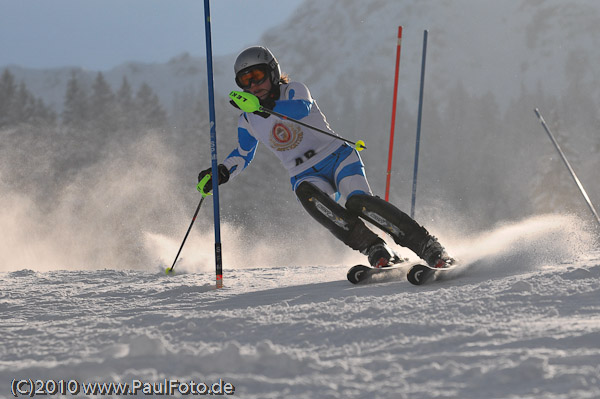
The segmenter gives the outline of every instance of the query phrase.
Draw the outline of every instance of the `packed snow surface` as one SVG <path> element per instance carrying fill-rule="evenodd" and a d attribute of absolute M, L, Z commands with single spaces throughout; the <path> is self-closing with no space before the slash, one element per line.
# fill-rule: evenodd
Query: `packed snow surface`
<path fill-rule="evenodd" d="M 351 264 L 306 266 L 250 267 L 225 271 L 225 288 L 215 290 L 213 273 L 184 270 L 168 278 L 155 264 L 145 271 L 107 269 L 38 271 L 26 269 L 1 274 L 0 397 L 11 397 L 12 379 L 71 380 L 82 382 L 164 383 L 165 379 L 211 384 L 222 380 L 235 388 L 233 397 L 246 398 L 591 398 L 600 398 L 600 251 L 594 248 L 595 236 L 579 227 L 577 218 L 548 215 L 501 226 L 490 232 L 454 241 L 455 252 L 463 262 L 452 278 L 419 287 L 408 284 L 401 272 L 381 282 L 352 286 L 344 276 Z"/>

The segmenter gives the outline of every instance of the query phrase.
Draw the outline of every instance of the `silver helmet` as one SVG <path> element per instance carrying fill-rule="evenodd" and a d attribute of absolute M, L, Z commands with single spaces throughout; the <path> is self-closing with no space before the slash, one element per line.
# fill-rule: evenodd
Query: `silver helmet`
<path fill-rule="evenodd" d="M 280 65 L 274 56 L 268 48 L 261 46 L 253 46 L 248 48 L 247 48 L 240 53 L 237 58 L 234 65 L 234 70 L 236 78 L 236 83 L 241 87 L 237 80 L 239 73 L 252 67 L 261 66 L 265 66 L 270 76 L 271 82 L 276 87 L 279 83 L 281 75 Z"/>

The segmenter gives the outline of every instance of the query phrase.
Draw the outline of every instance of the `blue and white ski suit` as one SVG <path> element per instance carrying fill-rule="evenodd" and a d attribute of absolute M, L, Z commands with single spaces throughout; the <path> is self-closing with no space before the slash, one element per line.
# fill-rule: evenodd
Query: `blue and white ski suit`
<path fill-rule="evenodd" d="M 307 181 L 313 184 L 327 194 L 345 200 L 355 194 L 372 194 L 365 176 L 364 165 L 356 150 L 339 140 L 293 122 L 270 114 L 267 118 L 251 113 L 242 113 L 239 118 L 238 127 L 238 147 L 230 153 L 223 163 L 230 172 L 230 178 L 235 177 L 250 164 L 255 155 L 259 141 L 265 144 L 279 159 L 290 175 L 294 192 L 301 182 Z M 280 84 L 280 97 L 275 103 L 274 111 L 285 115 L 334 134 L 317 104 L 304 84 L 297 82 Z"/>
<path fill-rule="evenodd" d="M 357 151 L 342 141 L 298 124 L 272 115 L 265 117 L 251 113 L 241 113 L 238 124 L 238 146 L 223 162 L 232 179 L 248 166 L 254 157 L 259 142 L 264 143 L 281 161 L 290 174 L 293 189 L 302 205 L 309 214 L 347 245 L 369 256 L 370 264 L 378 266 L 389 261 L 393 255 L 382 239 L 367 227 L 361 219 L 365 220 L 391 235 L 396 243 L 411 249 L 430 264 L 435 264 L 444 251 L 435 238 L 430 235 L 425 228 L 390 203 L 374 196 L 371 191 L 365 175 L 364 165 Z M 335 135 L 306 86 L 298 81 L 280 85 L 280 96 L 272 110 Z"/>

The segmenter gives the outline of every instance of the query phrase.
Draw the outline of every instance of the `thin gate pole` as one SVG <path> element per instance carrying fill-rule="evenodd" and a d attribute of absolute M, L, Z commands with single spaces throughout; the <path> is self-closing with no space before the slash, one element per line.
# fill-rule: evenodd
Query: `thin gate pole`
<path fill-rule="evenodd" d="M 539 119 L 543 127 L 551 140 L 566 166 L 584 198 L 587 204 L 594 216 L 597 222 L 600 224 L 600 218 L 598 213 L 594 207 L 589 197 L 582 184 L 578 178 L 563 152 L 554 136 L 548 127 L 538 108 L 535 108 L 535 112 Z"/>
<path fill-rule="evenodd" d="M 392 110 L 391 125 L 390 140 L 389 145 L 388 162 L 386 178 L 385 200 L 389 202 L 389 197 L 391 174 L 394 138 L 395 126 L 396 114 L 397 102 L 398 82 L 400 58 L 401 51 L 402 33 L 403 27 L 399 25 L 398 32 L 395 71 L 394 90 Z"/>
<path fill-rule="evenodd" d="M 412 196 L 411 205 L 411 218 L 414 218 L 416 199 L 417 181 L 419 157 L 421 131 L 422 113 L 423 104 L 424 86 L 426 59 L 427 47 L 428 31 L 424 30 L 421 73 L 420 88 L 418 114 L 417 129 L 415 151 L 414 171 L 413 178 Z"/>

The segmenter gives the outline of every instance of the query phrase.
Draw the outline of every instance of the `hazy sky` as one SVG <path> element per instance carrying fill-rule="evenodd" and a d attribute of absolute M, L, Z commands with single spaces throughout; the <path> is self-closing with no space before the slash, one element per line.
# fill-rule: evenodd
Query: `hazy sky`
<path fill-rule="evenodd" d="M 193 55 L 205 55 L 204 14 L 204 0 L 0 0 L 0 66 L 11 64 L 36 68 L 79 66 L 90 69 L 106 70 L 126 61 L 164 62 L 186 51 Z M 256 44 L 264 31 L 281 23 L 290 16 L 303 0 L 210 0 L 213 54 L 236 53 L 248 45 Z"/>

